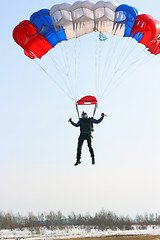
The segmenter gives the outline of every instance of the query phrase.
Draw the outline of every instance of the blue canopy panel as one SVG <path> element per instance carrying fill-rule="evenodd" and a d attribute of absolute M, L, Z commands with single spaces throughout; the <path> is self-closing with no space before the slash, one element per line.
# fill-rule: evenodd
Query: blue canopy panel
<path fill-rule="evenodd" d="M 132 36 L 134 35 L 130 36 L 130 35 L 132 28 L 134 24 L 135 20 L 136 19 L 138 15 L 138 11 L 137 9 L 126 4 L 123 4 L 119 6 L 116 9 L 115 14 L 116 12 L 115 17 L 115 22 L 119 24 L 125 24 L 126 27 L 125 28 L 124 37 L 134 37 Z M 138 41 L 137 39 L 141 40 L 142 36 L 138 36 L 138 38 L 137 38 L 137 34 L 134 38 Z"/>
<path fill-rule="evenodd" d="M 44 36 L 47 40 L 53 47 L 57 45 L 56 44 L 62 41 L 67 40 L 65 32 L 63 28 L 64 27 L 59 27 L 56 31 L 53 24 L 49 13 L 50 11 L 47 9 L 43 9 L 36 12 L 31 15 L 30 20 L 31 24 L 35 27 L 36 25 L 37 31 L 38 33 Z"/>

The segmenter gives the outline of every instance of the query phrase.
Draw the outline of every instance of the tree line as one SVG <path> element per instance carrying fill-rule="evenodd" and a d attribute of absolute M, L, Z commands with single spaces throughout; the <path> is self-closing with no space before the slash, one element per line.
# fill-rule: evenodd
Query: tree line
<path fill-rule="evenodd" d="M 14 214 L 10 212 L 6 213 L 0 211 L 0 229 L 14 229 L 18 228 L 21 229 L 25 227 L 32 229 L 32 228 L 36 228 L 45 227 L 48 229 L 58 229 L 56 228 L 62 229 L 67 227 L 71 228 L 76 226 L 80 226 L 84 228 L 96 228 L 100 230 L 104 230 L 108 229 L 117 230 L 117 229 L 124 230 L 129 230 L 133 229 L 133 225 L 139 226 L 139 228 L 144 229 L 149 225 L 160 225 L 160 215 L 152 213 L 150 214 L 146 213 L 142 215 L 137 214 L 134 219 L 127 216 L 120 216 L 110 211 L 102 210 L 96 213 L 93 217 L 88 213 L 84 215 L 80 214 L 77 215 L 73 212 L 67 216 L 64 216 L 61 211 L 56 212 L 52 211 L 48 213 L 40 213 L 36 215 L 32 213 L 29 213 L 28 216 L 23 216 L 19 214 L 21 213 Z"/>

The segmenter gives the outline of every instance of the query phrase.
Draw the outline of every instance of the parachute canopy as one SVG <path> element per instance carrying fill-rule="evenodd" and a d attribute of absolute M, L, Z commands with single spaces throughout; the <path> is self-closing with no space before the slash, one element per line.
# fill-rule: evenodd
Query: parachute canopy
<path fill-rule="evenodd" d="M 140 43 L 145 45 L 149 52 L 156 55 L 160 53 L 160 22 L 149 15 L 145 14 L 140 14 L 136 8 L 125 4 L 119 5 L 117 3 L 103 0 L 98 2 L 90 1 L 77 1 L 73 4 L 67 3 L 63 3 L 52 6 L 50 10 L 46 9 L 39 10 L 31 15 L 30 20 L 25 20 L 15 27 L 13 31 L 13 37 L 16 43 L 24 49 L 25 55 L 33 59 L 36 57 L 40 58 L 59 43 L 73 38 L 77 38 L 83 35 L 93 32 L 103 32 L 124 37 L 130 37 L 136 39 Z"/>
<path fill-rule="evenodd" d="M 94 105 L 96 110 L 98 98 L 98 104 L 104 96 L 108 94 L 116 87 L 127 72 L 136 69 L 135 64 L 139 67 L 145 61 L 150 60 L 151 54 L 156 55 L 160 53 L 160 22 L 149 15 L 139 12 L 135 7 L 124 4 L 119 4 L 115 2 L 102 0 L 97 2 L 88 0 L 83 1 L 76 1 L 73 3 L 62 3 L 54 5 L 49 9 L 41 9 L 31 14 L 29 20 L 24 20 L 17 25 L 13 31 L 13 37 L 16 43 L 24 50 L 24 54 L 35 62 L 51 80 L 55 82 L 58 87 L 70 98 L 76 103 L 77 109 L 81 105 Z M 79 100 L 80 96 L 86 96 Z"/>

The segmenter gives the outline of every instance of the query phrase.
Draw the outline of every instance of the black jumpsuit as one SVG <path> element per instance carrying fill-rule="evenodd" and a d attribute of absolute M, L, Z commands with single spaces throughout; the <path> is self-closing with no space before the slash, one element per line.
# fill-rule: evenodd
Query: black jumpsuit
<path fill-rule="evenodd" d="M 80 135 L 78 140 L 77 153 L 77 161 L 75 165 L 79 165 L 77 164 L 82 163 L 80 161 L 82 149 L 82 147 L 84 140 L 87 140 L 87 142 L 90 153 L 92 160 L 92 164 L 96 163 L 95 162 L 95 158 L 94 151 L 92 145 L 92 138 L 93 138 L 91 133 L 93 130 L 93 123 L 97 124 L 101 122 L 103 119 L 103 117 L 101 117 L 101 118 L 97 120 L 92 118 L 80 118 L 80 120 L 76 123 L 75 124 L 72 120 L 71 123 L 72 125 L 76 127 L 79 127 L 80 125 Z"/>

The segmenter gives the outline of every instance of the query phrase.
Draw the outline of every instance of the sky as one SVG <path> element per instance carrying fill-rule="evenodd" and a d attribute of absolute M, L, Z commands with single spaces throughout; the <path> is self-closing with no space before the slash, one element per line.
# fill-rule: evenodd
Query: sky
<path fill-rule="evenodd" d="M 43 8 L 50 8 L 55 4 L 64 1 L 39 0 L 29 1 L 15 0 L 10 2 L 1 0 L 1 21 L 1 34 L 0 43 L 1 55 L 0 62 L 1 68 L 0 91 L 0 187 L 0 210 L 3 211 L 23 214 L 54 211 L 62 211 L 64 215 L 69 215 L 73 210 L 76 214 L 88 212 L 93 215 L 102 209 L 110 210 L 117 214 L 133 216 L 147 212 L 154 212 L 159 213 L 160 193 L 159 189 L 160 177 L 159 171 L 160 165 L 160 77 L 159 72 L 160 56 L 154 57 L 141 66 L 128 73 L 116 88 L 100 102 L 95 118 L 99 118 L 102 112 L 108 115 L 100 124 L 95 126 L 95 130 L 93 134 L 93 145 L 96 157 L 96 164 L 92 166 L 87 144 L 84 143 L 82 154 L 82 164 L 75 168 L 77 141 L 80 129 L 72 127 L 68 121 L 71 116 L 74 121 L 78 121 L 74 103 L 44 72 L 41 68 L 31 60 L 24 56 L 22 49 L 15 43 L 12 37 L 12 32 L 15 26 L 21 21 L 29 18 L 32 13 Z M 160 6 L 159 0 L 148 1 L 140 0 L 125 0 L 125 2 L 118 0 L 118 4 L 126 3 L 137 8 L 141 11 L 149 14 L 160 20 L 159 10 Z M 83 74 L 77 77 L 79 86 L 82 90 L 82 94 L 87 94 L 80 82 L 90 79 L 85 67 Z M 52 72 L 54 79 L 60 79 L 61 75 L 56 70 L 53 63 Z M 86 67 L 92 75 L 95 70 L 94 65 Z M 83 66 L 88 64 L 88 59 L 79 65 Z M 77 75 L 81 73 L 78 69 Z"/>

